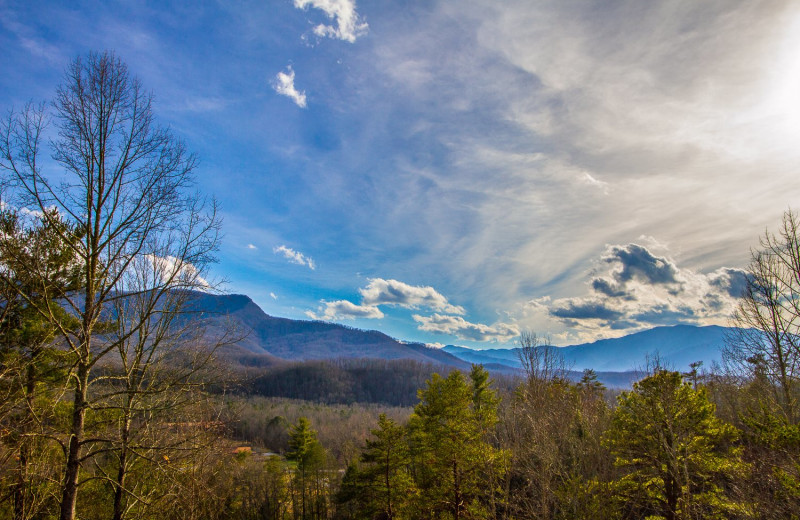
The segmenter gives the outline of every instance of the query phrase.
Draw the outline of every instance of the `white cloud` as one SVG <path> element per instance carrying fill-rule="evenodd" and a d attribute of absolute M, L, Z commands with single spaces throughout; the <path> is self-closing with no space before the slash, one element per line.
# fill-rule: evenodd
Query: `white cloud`
<path fill-rule="evenodd" d="M 356 11 L 356 5 L 354 0 L 295 0 L 294 6 L 301 9 L 315 8 L 323 11 L 329 19 L 335 21 L 335 26 L 331 25 L 319 24 L 314 27 L 314 33 L 321 37 L 328 37 L 343 40 L 352 43 L 359 37 L 367 33 L 368 29 L 368 24 L 362 20 Z"/>
<path fill-rule="evenodd" d="M 44 213 L 40 210 L 32 210 L 26 207 L 21 207 L 19 213 L 24 217 L 33 217 L 37 219 L 40 219 L 44 217 Z"/>
<path fill-rule="evenodd" d="M 426 309 L 449 314 L 435 313 L 431 316 L 413 315 L 413 319 L 418 323 L 419 330 L 441 334 L 449 334 L 465 340 L 482 341 L 508 341 L 519 335 L 519 330 L 515 325 L 500 323 L 491 326 L 469 322 L 460 317 L 451 314 L 465 314 L 464 308 L 452 304 L 441 294 L 430 286 L 414 286 L 392 279 L 372 278 L 366 287 L 359 289 L 362 304 L 358 305 L 346 300 L 339 300 L 330 302 L 322 301 L 322 306 L 316 311 L 307 311 L 306 315 L 314 319 L 329 321 L 339 319 L 380 319 L 385 316 L 379 306 L 400 307 L 410 309 Z"/>
<path fill-rule="evenodd" d="M 248 244 L 247 247 L 248 249 L 252 250 L 256 250 L 259 248 L 253 244 Z"/>
<path fill-rule="evenodd" d="M 656 256 L 640 244 L 609 245 L 599 260 L 589 283 L 589 293 L 581 296 L 553 299 L 541 298 L 528 302 L 528 309 L 532 315 L 546 316 L 572 330 L 573 338 L 594 339 L 599 335 L 608 335 L 609 330 L 618 335 L 655 326 L 682 323 L 701 325 L 726 324 L 746 283 L 746 273 L 741 269 L 721 268 L 707 274 L 680 267 L 669 256 Z"/>
<path fill-rule="evenodd" d="M 292 263 L 306 266 L 312 270 L 315 270 L 315 262 L 309 257 L 284 245 L 281 245 L 274 248 L 273 251 L 276 254 L 280 254 L 290 261 Z"/>
<path fill-rule="evenodd" d="M 443 315 L 436 313 L 431 316 L 414 315 L 413 319 L 419 323 L 418 330 L 442 334 L 449 334 L 465 340 L 503 342 L 508 342 L 520 334 L 517 325 L 500 323 L 491 326 L 469 322 L 458 316 Z"/>
<path fill-rule="evenodd" d="M 378 230 L 395 244 L 419 244 L 434 279 L 458 280 L 464 290 L 457 301 L 470 311 L 496 309 L 546 294 L 558 297 L 580 295 L 586 270 L 604 244 L 624 244 L 642 235 L 658 235 L 681 260 L 681 267 L 707 273 L 721 266 L 744 266 L 757 236 L 778 219 L 782 208 L 799 204 L 800 184 L 792 181 L 800 147 L 783 143 L 791 135 L 765 126 L 770 120 L 749 113 L 761 103 L 764 83 L 772 81 L 782 88 L 799 79 L 797 53 L 800 6 L 789 2 L 665 1 L 636 4 L 589 0 L 585 2 L 478 1 L 474 2 L 440 2 L 433 8 L 417 11 L 375 39 L 375 64 L 399 94 L 397 103 L 374 96 L 376 110 L 406 106 L 435 107 L 436 118 L 403 113 L 409 120 L 405 126 L 393 119 L 393 131 L 442 152 L 435 164 L 400 160 L 378 208 L 399 200 L 381 221 L 395 226 Z M 787 118 L 800 104 L 799 95 L 783 108 Z M 663 250 L 643 244 L 661 256 Z M 435 259 L 448 258 L 444 268 Z"/>
<path fill-rule="evenodd" d="M 202 277 L 200 271 L 192 264 L 172 256 L 161 257 L 149 254 L 138 257 L 133 263 L 133 269 L 126 278 L 132 284 L 140 290 L 160 284 L 168 283 L 172 286 L 198 290 L 207 290 L 211 289 L 210 283 Z"/>
<path fill-rule="evenodd" d="M 306 315 L 312 319 L 328 321 L 342 319 L 380 319 L 384 317 L 383 313 L 377 306 L 363 305 L 356 305 L 351 302 L 344 300 L 328 302 L 323 301 L 323 307 L 318 310 L 319 314 L 310 311 L 306 311 Z"/>
<path fill-rule="evenodd" d="M 269 295 L 273 300 L 277 300 L 278 298 L 278 297 L 274 292 L 270 292 Z"/>
<path fill-rule="evenodd" d="M 359 289 L 363 304 L 372 306 L 385 305 L 391 305 L 415 309 L 423 307 L 453 314 L 464 314 L 465 311 L 463 307 L 450 304 L 446 298 L 430 286 L 412 286 L 396 280 L 387 280 L 379 278 L 369 279 L 369 283 L 365 288 Z"/>
<path fill-rule="evenodd" d="M 277 74 L 273 83 L 273 88 L 278 94 L 286 96 L 293 100 L 297 106 L 305 109 L 307 105 L 305 92 L 297 90 L 294 83 L 295 77 L 295 73 L 291 66 L 287 66 L 287 72 L 280 72 Z"/>

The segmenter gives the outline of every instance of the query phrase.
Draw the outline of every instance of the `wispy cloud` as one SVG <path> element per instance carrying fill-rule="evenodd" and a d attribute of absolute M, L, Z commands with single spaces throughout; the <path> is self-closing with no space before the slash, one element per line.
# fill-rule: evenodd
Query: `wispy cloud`
<path fill-rule="evenodd" d="M 252 250 L 257 250 L 258 248 L 258 247 L 251 243 L 247 245 L 247 249 Z"/>
<path fill-rule="evenodd" d="M 298 107 L 302 108 L 306 108 L 307 105 L 305 91 L 298 91 L 295 86 L 295 73 L 292 67 L 288 66 L 286 72 L 280 72 L 277 74 L 273 83 L 273 89 L 279 94 L 288 97 L 293 100 Z"/>
<path fill-rule="evenodd" d="M 354 43 L 358 37 L 368 33 L 368 24 L 356 13 L 356 5 L 354 0 L 295 0 L 294 4 L 296 8 L 305 9 L 311 7 L 323 11 L 329 19 L 334 21 L 335 25 L 317 24 L 313 30 L 317 36 L 338 39 Z"/>
<path fill-rule="evenodd" d="M 273 252 L 281 255 L 292 263 L 305 266 L 312 270 L 315 270 L 315 264 L 312 258 L 309 257 L 284 245 L 274 247 Z"/>
<path fill-rule="evenodd" d="M 459 316 L 452 316 L 435 313 L 431 316 L 413 315 L 413 319 L 420 324 L 418 329 L 439 334 L 453 335 L 461 339 L 484 342 L 507 342 L 518 336 L 520 332 L 516 325 L 499 323 L 492 326 L 468 322 Z"/>

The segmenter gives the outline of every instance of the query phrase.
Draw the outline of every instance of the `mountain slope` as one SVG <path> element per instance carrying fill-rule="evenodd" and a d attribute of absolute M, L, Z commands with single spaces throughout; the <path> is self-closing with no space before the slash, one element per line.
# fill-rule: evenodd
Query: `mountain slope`
<path fill-rule="evenodd" d="M 551 347 L 562 355 L 568 367 L 575 371 L 589 368 L 599 371 L 621 372 L 643 368 L 646 364 L 648 356 L 658 355 L 662 364 L 680 370 L 687 370 L 691 362 L 702 361 L 706 367 L 721 360 L 720 348 L 725 344 L 726 327 L 712 326 L 701 327 L 686 325 L 677 325 L 666 327 L 659 327 L 619 338 L 606 339 L 584 344 L 561 347 Z M 477 363 L 498 363 L 517 368 L 521 366 L 519 359 L 519 349 L 498 349 L 476 350 L 451 345 L 444 347 L 444 350 L 468 362 Z"/>
<path fill-rule="evenodd" d="M 225 330 L 234 329 L 234 335 L 241 337 L 238 346 L 255 354 L 266 354 L 285 360 L 314 360 L 340 358 L 410 359 L 421 362 L 441 364 L 461 368 L 469 368 L 468 364 L 451 354 L 419 344 L 408 344 L 400 342 L 378 331 L 365 331 L 325 322 L 294 320 L 269 316 L 246 295 L 216 295 L 197 293 L 192 298 L 190 311 L 202 313 L 210 334 L 220 334 Z"/>

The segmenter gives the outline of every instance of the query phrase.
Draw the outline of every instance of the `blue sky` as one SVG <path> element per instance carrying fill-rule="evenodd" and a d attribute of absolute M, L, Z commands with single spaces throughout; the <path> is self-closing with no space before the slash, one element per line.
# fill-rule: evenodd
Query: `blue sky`
<path fill-rule="evenodd" d="M 155 95 L 155 112 L 200 156 L 199 188 L 222 203 L 225 236 L 213 274 L 227 280 L 227 291 L 250 295 L 269 315 L 321 319 L 382 331 L 404 340 L 483 347 L 511 346 L 521 329 L 550 335 L 555 344 L 569 344 L 674 323 L 726 324 L 752 248 L 766 228 L 776 228 L 785 209 L 800 207 L 800 6 L 796 1 L 679 0 L 659 1 L 377 1 L 327 0 L 138 2 L 106 1 L 0 1 L 0 108 L 7 110 L 31 100 L 50 100 L 69 61 L 90 51 L 113 50 Z"/>

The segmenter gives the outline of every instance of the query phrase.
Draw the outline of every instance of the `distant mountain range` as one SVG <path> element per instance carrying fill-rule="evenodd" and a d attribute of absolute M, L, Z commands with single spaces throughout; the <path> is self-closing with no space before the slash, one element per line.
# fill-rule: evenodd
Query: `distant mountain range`
<path fill-rule="evenodd" d="M 377 331 L 365 331 L 327 322 L 296 320 L 269 316 L 246 295 L 216 295 L 197 293 L 191 304 L 192 309 L 203 313 L 206 324 L 211 332 L 233 328 L 241 339 L 234 348 L 234 353 L 259 358 L 266 364 L 288 360 L 294 361 L 367 358 L 389 360 L 406 359 L 468 370 L 470 363 L 479 363 L 491 370 L 508 373 L 520 373 L 519 349 L 473 349 L 452 345 L 437 350 L 418 343 L 404 343 Z M 622 337 L 563 347 L 550 347 L 563 356 L 567 368 L 578 373 L 587 367 L 606 374 L 609 380 L 616 378 L 611 373 L 634 372 L 645 368 L 648 356 L 657 355 L 664 366 L 686 371 L 692 362 L 703 361 L 705 368 L 720 360 L 727 329 L 719 326 L 698 327 L 686 324 L 656 328 Z M 631 380 L 632 374 L 619 380 Z"/>
<path fill-rule="evenodd" d="M 688 370 L 690 363 L 702 361 L 705 367 L 710 367 L 712 363 L 721 361 L 721 351 L 729 329 L 717 326 L 706 326 L 677 325 L 659 327 L 618 338 L 598 340 L 594 342 L 563 347 L 543 347 L 552 349 L 562 356 L 568 369 L 579 371 L 590 368 L 600 372 L 620 372 L 645 369 L 649 358 L 657 356 L 663 366 L 677 370 Z M 442 349 L 470 363 L 499 364 L 514 368 L 521 368 L 519 348 L 509 349 L 491 349 L 481 350 L 449 345 Z"/>

